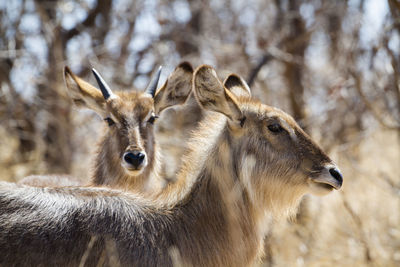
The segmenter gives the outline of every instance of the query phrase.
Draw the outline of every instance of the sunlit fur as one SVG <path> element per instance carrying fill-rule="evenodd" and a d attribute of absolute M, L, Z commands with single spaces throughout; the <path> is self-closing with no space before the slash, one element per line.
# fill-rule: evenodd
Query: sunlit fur
<path fill-rule="evenodd" d="M 82 181 L 78 178 L 73 176 L 67 175 L 31 175 L 26 177 L 25 177 L 19 181 L 20 184 L 24 184 L 39 187 L 46 186 L 53 187 L 74 186 L 78 186 L 82 185 Z"/>
<path fill-rule="evenodd" d="M 159 176 L 160 161 L 157 152 L 157 146 L 154 136 L 154 128 L 153 124 L 146 121 L 154 110 L 153 98 L 146 93 L 133 91 L 125 92 L 114 92 L 119 97 L 108 101 L 108 111 L 115 124 L 111 126 L 106 126 L 105 134 L 99 144 L 97 155 L 95 159 L 95 168 L 92 179 L 92 185 L 104 185 L 115 188 L 124 188 L 132 190 L 147 191 L 151 188 L 156 189 L 162 187 L 162 180 Z M 123 154 L 128 150 L 134 150 L 145 151 L 146 154 L 147 164 L 141 172 L 131 172 L 123 167 Z"/>
<path fill-rule="evenodd" d="M 246 97 L 235 98 L 225 91 L 210 92 L 205 84 L 220 83 L 210 73 L 211 67 L 201 66 L 194 75 L 194 87 L 197 99 L 204 108 L 204 98 L 214 97 L 214 108 L 211 103 L 207 108 L 219 112 L 218 107 L 223 107 L 229 118 L 221 113 L 208 112 L 191 139 L 176 183 L 170 185 L 151 201 L 128 193 L 97 188 L 42 189 L 25 187 L 7 183 L 0 183 L 0 265 L 25 264 L 39 265 L 43 262 L 56 265 L 78 265 L 86 249 L 95 236 L 95 244 L 89 253 L 90 264 L 96 265 L 101 257 L 106 257 L 105 265 L 110 258 L 107 243 L 112 243 L 120 263 L 125 266 L 172 266 L 174 262 L 186 266 L 252 266 L 257 263 L 263 247 L 262 243 L 267 225 L 264 220 L 270 214 L 277 216 L 286 215 L 293 211 L 302 195 L 310 191 L 308 184 L 311 176 L 332 161 L 305 134 L 287 114 Z M 276 118 L 269 116 L 272 110 L 294 130 L 296 138 L 292 138 L 288 131 L 281 135 L 273 135 L 268 130 L 267 124 Z M 216 90 L 220 90 L 219 85 L 214 84 Z M 242 115 L 246 117 L 244 124 Z"/>
<path fill-rule="evenodd" d="M 68 93 L 76 105 L 89 108 L 95 111 L 104 119 L 109 118 L 115 123 L 109 127 L 105 121 L 104 128 L 99 130 L 104 133 L 99 143 L 90 185 L 101 185 L 145 193 L 158 191 L 164 186 L 165 180 L 160 176 L 161 160 L 157 143 L 154 134 L 154 126 L 149 120 L 152 115 L 157 115 L 168 107 L 184 103 L 190 92 L 193 70 L 189 63 L 183 61 L 168 78 L 164 85 L 157 91 L 154 98 L 146 92 L 132 90 L 126 91 L 115 91 L 112 98 L 105 100 L 98 89 L 76 76 L 66 67 L 65 72 L 65 80 Z M 25 177 L 20 183 L 37 186 L 76 186 L 76 180 L 66 177 L 61 181 L 55 177 L 53 182 L 50 176 Z M 146 156 L 142 168 L 135 170 L 131 170 L 124 165 L 123 154 L 130 150 L 142 151 Z"/>
<path fill-rule="evenodd" d="M 191 90 L 191 86 L 193 70 L 189 63 L 183 61 L 174 71 L 169 77 L 165 83 L 156 93 L 154 98 L 145 92 L 130 91 L 118 92 L 114 92 L 118 97 L 106 101 L 107 116 L 115 122 L 109 129 L 101 140 L 95 162 L 95 169 L 92 180 L 92 185 L 104 185 L 116 188 L 122 188 L 132 190 L 139 192 L 156 192 L 163 188 L 165 181 L 160 175 L 161 161 L 158 146 L 154 134 L 153 123 L 149 122 L 149 118 L 153 115 L 159 114 L 166 108 L 174 105 L 181 104 L 185 102 Z M 122 158 L 124 153 L 129 150 L 135 150 L 144 151 L 146 155 L 146 164 L 141 171 L 133 171 L 129 170 L 124 166 Z"/>

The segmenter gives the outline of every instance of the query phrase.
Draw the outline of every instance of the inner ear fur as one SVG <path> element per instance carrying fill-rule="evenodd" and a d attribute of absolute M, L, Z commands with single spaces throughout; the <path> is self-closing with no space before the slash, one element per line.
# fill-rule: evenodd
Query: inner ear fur
<path fill-rule="evenodd" d="M 85 107 L 93 110 L 103 117 L 105 116 L 106 102 L 100 90 L 77 76 L 70 70 L 67 65 L 64 69 L 64 79 L 68 94 L 76 106 L 81 107 Z"/>
<path fill-rule="evenodd" d="M 202 65 L 195 71 L 194 76 L 193 87 L 196 98 L 200 106 L 204 109 L 213 111 L 221 113 L 225 115 L 232 120 L 241 122 L 243 120 L 243 116 L 238 104 L 236 97 L 228 90 L 224 86 L 218 78 L 214 69 L 210 66 L 206 65 Z"/>
<path fill-rule="evenodd" d="M 240 96 L 251 97 L 251 92 L 249 87 L 247 84 L 239 75 L 235 74 L 231 74 L 225 79 L 224 84 L 225 88 L 232 92 L 235 96 Z"/>
<path fill-rule="evenodd" d="M 163 110 L 169 107 L 185 103 L 191 91 L 192 87 L 193 72 L 193 68 L 190 63 L 186 62 L 181 62 L 175 69 L 168 78 L 164 84 L 156 93 L 154 97 L 155 112 L 158 114 Z"/>

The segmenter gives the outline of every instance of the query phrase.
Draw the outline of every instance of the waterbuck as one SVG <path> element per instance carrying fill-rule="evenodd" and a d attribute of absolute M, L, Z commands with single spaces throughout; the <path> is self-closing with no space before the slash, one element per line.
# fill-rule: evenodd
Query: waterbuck
<path fill-rule="evenodd" d="M 196 100 L 193 91 L 189 96 L 184 105 L 181 105 L 176 108 L 169 110 L 163 114 L 163 119 L 159 129 L 163 134 L 158 136 L 158 140 L 160 140 L 161 150 L 160 148 L 162 154 L 167 156 L 168 160 L 168 165 L 163 165 L 165 173 L 169 180 L 174 181 L 176 180 L 176 174 L 181 163 L 181 155 L 185 153 L 187 142 L 190 138 L 192 132 L 197 127 L 199 122 L 203 119 L 205 111 L 200 107 Z M 231 91 L 235 95 L 239 95 L 243 94 L 250 96 L 251 94 L 250 89 L 244 81 L 242 83 L 245 87 L 241 88 L 227 85 L 226 88 Z M 228 76 L 224 81 L 224 85 L 232 81 L 232 77 Z M 169 125 L 166 127 L 163 125 L 165 124 Z M 241 79 L 238 75 L 237 79 Z"/>
<path fill-rule="evenodd" d="M 153 123 L 161 112 L 168 107 L 184 103 L 191 91 L 193 70 L 189 62 L 182 62 L 175 69 L 161 88 L 156 91 L 160 73 L 159 69 L 144 92 L 134 90 L 113 92 L 96 70 L 92 70 L 99 85 L 100 90 L 73 74 L 69 68 L 65 66 L 64 77 L 66 87 L 71 98 L 77 106 L 86 107 L 95 111 L 103 118 L 108 125 L 104 135 L 99 144 L 91 181 L 91 185 L 102 185 L 114 188 L 121 188 L 143 192 L 153 191 L 163 187 L 164 180 L 159 176 L 161 161 L 156 141 L 154 135 Z M 19 183 L 36 186 L 72 186 L 79 185 L 79 180 L 71 176 L 49 175 L 42 176 L 35 175 L 24 178 Z"/>
<path fill-rule="evenodd" d="M 52 265 L 61 266 L 82 265 L 169 266 L 180 264 L 184 266 L 250 266 L 255 264 L 260 254 L 266 225 L 263 219 L 269 214 L 283 215 L 294 209 L 302 196 L 307 193 L 325 194 L 341 187 L 342 177 L 338 169 L 332 161 L 302 130 L 289 115 L 280 110 L 263 104 L 247 96 L 245 83 L 235 75 L 229 76 L 225 87 L 218 79 L 213 68 L 203 65 L 194 72 L 193 88 L 197 101 L 203 109 L 208 111 L 191 140 L 176 182 L 167 186 L 155 200 L 146 199 L 132 193 L 110 189 L 77 187 L 59 188 L 36 188 L 4 182 L 0 184 L 0 265 Z M 237 97 L 228 90 L 233 88 L 244 93 Z"/>

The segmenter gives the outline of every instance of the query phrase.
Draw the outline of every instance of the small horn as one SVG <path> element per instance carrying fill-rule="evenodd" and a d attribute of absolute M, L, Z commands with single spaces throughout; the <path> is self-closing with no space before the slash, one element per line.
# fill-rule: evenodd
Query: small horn
<path fill-rule="evenodd" d="M 110 88 L 98 72 L 93 68 L 92 67 L 92 71 L 94 75 L 102 93 L 105 100 L 109 99 L 110 98 L 114 98 L 115 96 Z"/>
<path fill-rule="evenodd" d="M 162 68 L 162 66 L 160 66 L 155 74 L 152 78 L 147 88 L 146 87 L 146 92 L 152 96 L 153 98 L 157 89 L 160 76 Z"/>

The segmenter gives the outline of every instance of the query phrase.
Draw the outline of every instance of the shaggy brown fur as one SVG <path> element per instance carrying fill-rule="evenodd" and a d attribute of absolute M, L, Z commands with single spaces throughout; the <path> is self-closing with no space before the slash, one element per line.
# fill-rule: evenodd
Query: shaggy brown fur
<path fill-rule="evenodd" d="M 38 187 L 48 186 L 49 187 L 55 187 L 74 186 L 78 186 L 82 185 L 82 180 L 76 177 L 68 175 L 59 175 L 55 174 L 57 175 L 32 175 L 25 177 L 19 181 L 20 184 L 24 184 L 33 186 Z"/>
<path fill-rule="evenodd" d="M 197 102 L 193 92 L 192 92 L 184 104 L 168 110 L 162 115 L 162 122 L 159 126 L 158 130 L 160 134 L 157 136 L 161 139 L 161 151 L 162 155 L 168 158 L 168 164 L 163 164 L 163 171 L 168 180 L 175 182 L 177 177 L 176 174 L 179 170 L 182 163 L 181 155 L 184 155 L 187 148 L 187 144 L 190 139 L 192 133 L 198 126 L 199 122 L 201 122 L 205 115 L 205 111 L 201 108 Z M 227 76 L 224 82 L 225 87 L 237 96 L 251 96 L 250 90 L 242 78 L 234 74 Z"/>
<path fill-rule="evenodd" d="M 122 266 L 172 266 L 175 262 L 187 266 L 251 266 L 256 263 L 261 249 L 266 225 L 263 220 L 267 214 L 285 215 L 296 206 L 302 195 L 310 192 L 329 193 L 334 188 L 339 189 L 342 182 L 337 175 L 332 178 L 327 170 L 333 166 L 332 162 L 321 150 L 299 127 L 290 116 L 282 111 L 262 104 L 246 96 L 236 98 L 217 78 L 213 69 L 208 66 L 202 66 L 195 71 L 193 84 L 197 100 L 204 109 L 210 111 L 194 134 L 176 183 L 172 184 L 153 201 L 147 200 L 133 194 L 109 189 L 93 188 L 35 188 L 0 182 L 0 265 L 46 265 L 69 266 L 84 263 L 96 266 L 101 259 L 103 265 L 111 265 L 112 254 Z M 240 82 L 236 81 L 235 86 L 243 87 Z"/>
<path fill-rule="evenodd" d="M 132 91 L 121 91 L 115 92 L 116 98 L 105 100 L 100 91 L 71 72 L 67 66 L 65 70 L 65 81 L 70 97 L 76 105 L 92 109 L 105 119 L 112 120 L 113 125 L 106 126 L 105 133 L 98 146 L 98 151 L 95 160 L 95 166 L 90 185 L 105 185 L 109 187 L 146 192 L 156 191 L 164 186 L 164 180 L 159 176 L 161 162 L 156 141 L 154 137 L 154 130 L 153 123 L 154 117 L 168 107 L 184 103 L 191 91 L 193 70 L 189 63 L 183 62 L 177 67 L 164 84 L 156 93 L 154 98 L 146 92 Z M 69 176 L 57 177 L 52 182 L 52 176 L 36 176 L 25 178 L 19 183 L 37 186 L 55 186 L 76 185 L 77 179 L 73 179 Z M 142 151 L 146 157 L 144 166 L 138 170 L 129 170 L 122 165 L 124 152 L 131 150 Z"/>

